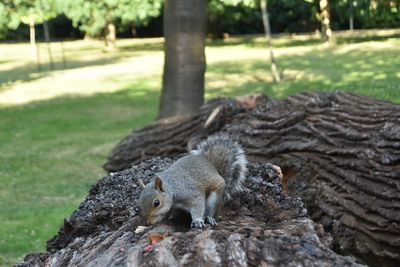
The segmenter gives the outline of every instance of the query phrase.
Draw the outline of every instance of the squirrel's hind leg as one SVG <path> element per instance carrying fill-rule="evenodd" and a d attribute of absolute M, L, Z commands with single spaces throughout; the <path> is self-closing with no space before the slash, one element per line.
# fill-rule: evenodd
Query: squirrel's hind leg
<path fill-rule="evenodd" d="M 212 226 L 218 225 L 214 217 L 216 212 L 218 211 L 222 203 L 222 199 L 224 188 L 224 184 L 222 184 L 222 186 L 216 191 L 211 191 L 206 200 L 206 204 L 205 217 L 206 221 Z"/>
<path fill-rule="evenodd" d="M 211 192 L 208 197 L 206 201 L 206 209 L 205 216 L 206 222 L 213 226 L 217 225 L 217 223 L 215 219 L 214 218 L 215 212 L 217 208 L 218 197 L 218 193 L 216 192 Z"/>

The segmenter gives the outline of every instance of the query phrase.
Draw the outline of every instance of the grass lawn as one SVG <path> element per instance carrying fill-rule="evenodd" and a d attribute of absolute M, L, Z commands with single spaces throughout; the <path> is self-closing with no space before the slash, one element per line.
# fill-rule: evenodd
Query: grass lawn
<path fill-rule="evenodd" d="M 45 250 L 45 242 L 55 234 L 63 221 L 82 201 L 91 185 L 104 174 L 101 166 L 112 147 L 133 128 L 141 127 L 155 118 L 157 112 L 163 62 L 162 39 L 133 39 L 118 41 L 118 50 L 113 53 L 103 53 L 102 42 L 72 41 L 52 44 L 56 70 L 50 72 L 47 64 L 42 64 L 42 71 L 38 71 L 35 63 L 30 61 L 30 49 L 28 44 L 0 44 L 0 255 L 0 265 L 9 265 L 18 261 L 28 252 Z M 207 47 L 206 98 L 221 95 L 236 95 L 262 92 L 274 97 L 282 98 L 298 92 L 310 90 L 340 90 L 367 95 L 400 103 L 400 31 L 371 31 L 352 34 L 342 33 L 337 36 L 337 45 L 327 48 L 320 44 L 319 39 L 313 35 L 279 36 L 273 41 L 279 69 L 283 75 L 283 81 L 278 84 L 273 83 L 269 69 L 268 52 L 262 37 L 232 38 L 222 42 L 210 42 Z M 40 50 L 41 62 L 48 62 L 45 45 L 41 43 Z M 66 58 L 65 67 L 62 58 L 62 49 Z"/>

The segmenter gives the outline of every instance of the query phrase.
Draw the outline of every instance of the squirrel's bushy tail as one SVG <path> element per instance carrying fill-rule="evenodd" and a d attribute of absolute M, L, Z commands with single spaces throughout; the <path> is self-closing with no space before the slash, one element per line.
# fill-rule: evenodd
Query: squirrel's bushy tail
<path fill-rule="evenodd" d="M 225 180 L 226 185 L 223 199 L 225 203 L 231 199 L 233 194 L 243 191 L 244 188 L 243 183 L 246 178 L 247 172 L 247 160 L 245 156 L 244 151 L 240 144 L 236 141 L 227 136 L 221 135 L 216 135 L 210 137 L 198 144 L 197 148 L 190 153 L 203 156 L 213 164 L 219 173 Z"/>

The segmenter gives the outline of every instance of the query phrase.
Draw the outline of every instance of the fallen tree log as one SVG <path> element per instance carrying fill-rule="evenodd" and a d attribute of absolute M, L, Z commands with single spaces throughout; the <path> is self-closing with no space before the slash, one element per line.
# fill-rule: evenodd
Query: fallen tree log
<path fill-rule="evenodd" d="M 280 101 L 261 96 L 232 99 L 219 99 L 204 106 L 199 114 L 192 117 L 178 117 L 168 122 L 156 122 L 149 126 L 133 132 L 116 146 L 104 167 L 110 172 L 130 166 L 138 161 L 154 156 L 174 155 L 185 152 L 203 137 L 216 132 L 224 132 L 237 138 L 245 147 L 251 160 L 263 162 L 271 162 L 282 167 L 284 172 L 284 184 L 289 193 L 301 196 L 305 201 L 313 219 L 321 223 L 333 236 L 335 250 L 341 253 L 353 255 L 372 266 L 398 266 L 400 259 L 400 106 L 392 103 L 344 93 L 302 93 Z"/>
<path fill-rule="evenodd" d="M 171 165 L 174 160 L 156 158 L 145 161 L 126 170 L 108 175 L 91 188 L 89 195 L 76 211 L 64 222 L 64 226 L 54 238 L 48 241 L 47 252 L 29 254 L 19 266 L 234 266 L 360 266 L 352 258 L 336 254 L 331 248 L 332 240 L 329 234 L 325 233 L 322 226 L 313 222 L 309 217 L 301 199 L 297 197 L 291 197 L 284 193 L 281 184 L 281 174 L 273 164 L 249 164 L 249 175 L 245 185 L 248 191 L 234 197 L 234 200 L 224 207 L 217 218 L 219 225 L 201 230 L 189 228 L 190 218 L 181 214 L 163 224 L 159 224 L 141 233 L 134 233 L 135 229 L 141 224 L 136 203 L 139 194 L 138 177 L 147 182 L 157 173 Z M 160 242 L 149 252 L 143 251 L 149 243 L 148 237 L 150 233 L 166 234 L 166 238 Z"/>
<path fill-rule="evenodd" d="M 204 136 L 208 133 L 217 131 L 236 114 L 241 113 L 252 108 L 259 103 L 264 102 L 266 97 L 262 95 L 243 97 L 241 101 L 224 98 L 217 98 L 210 101 L 201 108 L 198 114 L 186 116 L 185 115 L 167 118 L 159 120 L 141 129 L 136 130 L 118 143 L 111 153 L 108 161 L 104 164 L 103 168 L 109 172 L 123 170 L 129 167 L 133 164 L 157 156 L 161 156 L 165 157 L 186 152 Z"/>

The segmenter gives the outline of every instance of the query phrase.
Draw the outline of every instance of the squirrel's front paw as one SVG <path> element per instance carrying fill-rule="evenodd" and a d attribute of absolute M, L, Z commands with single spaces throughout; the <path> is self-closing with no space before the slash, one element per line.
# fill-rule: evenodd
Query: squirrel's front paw
<path fill-rule="evenodd" d="M 204 222 L 203 218 L 197 218 L 193 220 L 191 224 L 191 227 L 194 228 L 204 228 L 205 225 Z"/>
<path fill-rule="evenodd" d="M 212 226 L 216 226 L 217 224 L 216 220 L 213 218 L 209 216 L 206 216 L 206 221 Z"/>

